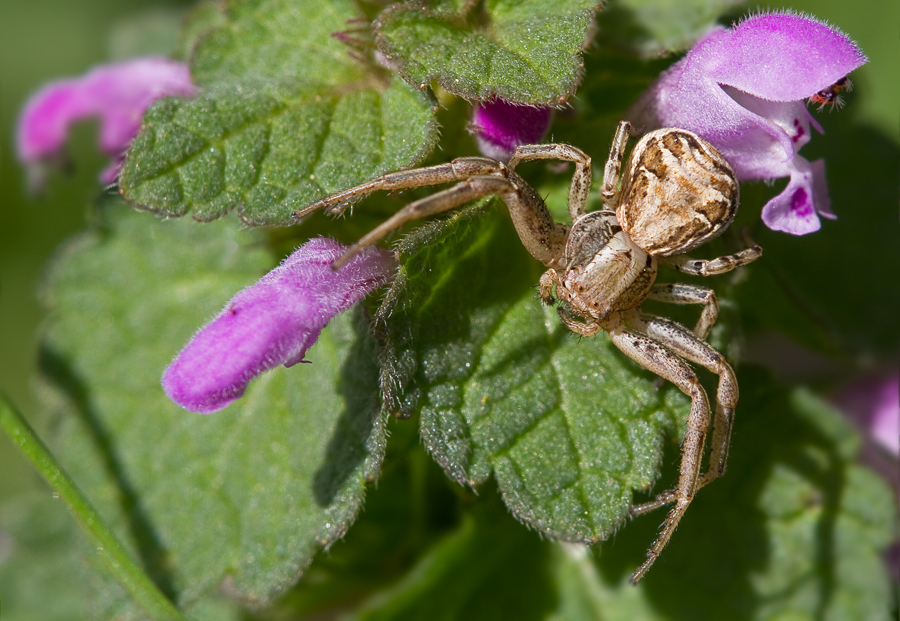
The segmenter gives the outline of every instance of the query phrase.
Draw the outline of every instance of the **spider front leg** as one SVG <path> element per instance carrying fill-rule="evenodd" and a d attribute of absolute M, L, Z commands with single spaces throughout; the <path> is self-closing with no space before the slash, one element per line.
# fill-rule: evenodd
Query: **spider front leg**
<path fill-rule="evenodd" d="M 482 157 L 462 157 L 447 163 L 429 167 L 406 170 L 387 174 L 357 186 L 328 196 L 292 214 L 294 220 L 299 220 L 313 212 L 321 209 L 331 213 L 340 213 L 351 203 L 377 191 L 393 191 L 438 185 L 460 181 L 476 176 L 493 174 L 503 165 L 495 160 Z"/>
<path fill-rule="evenodd" d="M 592 176 L 591 158 L 578 148 L 565 144 L 541 144 L 537 145 L 523 145 L 518 147 L 508 163 L 509 169 L 514 170 L 522 162 L 537 160 L 555 159 L 575 163 L 575 168 L 570 185 L 567 205 L 569 214 L 573 222 L 580 216 L 585 213 L 590 191 Z"/>
<path fill-rule="evenodd" d="M 348 248 L 341 257 L 332 264 L 333 269 L 339 269 L 354 255 L 364 248 L 375 244 L 389 233 L 410 221 L 423 218 L 450 210 L 483 197 L 515 191 L 512 182 L 501 176 L 477 176 L 468 179 L 450 188 L 408 204 Z"/>

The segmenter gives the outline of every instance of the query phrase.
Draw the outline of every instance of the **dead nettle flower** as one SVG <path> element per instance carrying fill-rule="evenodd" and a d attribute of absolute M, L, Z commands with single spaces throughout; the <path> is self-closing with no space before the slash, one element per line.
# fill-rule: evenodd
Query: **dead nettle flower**
<path fill-rule="evenodd" d="M 33 190 L 40 190 L 44 181 L 46 163 L 59 157 L 73 122 L 97 116 L 101 124 L 99 140 L 101 149 L 115 159 L 100 176 L 102 183 L 111 183 L 116 180 L 124 151 L 139 131 L 142 117 L 146 108 L 156 100 L 165 96 L 192 97 L 196 92 L 186 65 L 162 57 L 147 57 L 97 67 L 81 77 L 54 82 L 45 86 L 28 100 L 19 120 L 17 142 L 18 158 L 29 167 L 29 184 Z"/>
<path fill-rule="evenodd" d="M 806 108 L 805 99 L 821 103 L 822 95 L 847 89 L 846 75 L 868 61 L 855 44 L 841 32 L 819 21 L 789 12 L 753 15 L 730 29 L 714 30 L 647 90 L 625 117 L 645 130 L 661 127 L 679 127 L 693 131 L 714 144 L 731 164 L 740 180 L 767 179 L 789 176 L 791 180 L 785 190 L 766 204 L 761 215 L 768 228 L 799 235 L 820 229 L 818 214 L 832 219 L 823 159 L 811 163 L 797 153 L 809 141 L 811 124 L 822 134 L 822 129 Z"/>
<path fill-rule="evenodd" d="M 212 321 L 198 332 L 167 369 L 162 378 L 162 384 L 169 397 L 184 408 L 199 413 L 212 413 L 220 410 L 242 396 L 250 380 L 261 373 L 282 364 L 289 367 L 303 361 L 304 356 L 331 318 L 354 305 L 375 289 L 385 284 L 393 277 L 397 264 L 390 252 L 379 248 L 368 248 L 355 255 L 338 271 L 331 264 L 343 254 L 345 247 L 330 238 L 316 238 L 303 245 L 259 281 L 238 293 Z"/>
<path fill-rule="evenodd" d="M 534 144 L 540 142 L 549 127 L 552 115 L 552 109 L 547 107 L 516 105 L 500 100 L 489 102 L 482 102 L 475 106 L 470 130 L 475 136 L 479 151 L 487 157 L 506 162 L 518 146 L 526 144 Z"/>

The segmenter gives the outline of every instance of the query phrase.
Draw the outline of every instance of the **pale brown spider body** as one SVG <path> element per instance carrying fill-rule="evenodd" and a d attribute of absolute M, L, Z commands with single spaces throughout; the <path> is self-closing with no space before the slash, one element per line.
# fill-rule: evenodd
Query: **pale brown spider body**
<path fill-rule="evenodd" d="M 631 579 L 636 582 L 644 575 L 666 545 L 697 490 L 724 473 L 738 391 L 735 375 L 722 356 L 704 340 L 719 311 L 714 291 L 694 285 L 655 283 L 659 261 L 687 274 L 708 275 L 724 273 L 761 257 L 759 246 L 713 260 L 694 260 L 683 254 L 715 238 L 733 221 L 738 205 L 738 185 L 732 168 L 712 145 L 687 130 L 662 129 L 646 134 L 634 147 L 623 177 L 621 170 L 631 126 L 623 121 L 618 128 L 603 175 L 603 210 L 585 214 L 591 182 L 591 159 L 579 149 L 562 144 L 520 146 L 507 164 L 483 157 L 461 157 L 447 164 L 389 174 L 320 201 L 294 214 L 298 219 L 315 210 L 340 211 L 351 201 L 378 190 L 395 190 L 456 182 L 455 186 L 409 204 L 348 249 L 334 265 L 338 269 L 350 256 L 411 220 L 443 212 L 484 196 L 497 195 L 505 202 L 523 246 L 548 268 L 540 280 L 540 296 L 547 305 L 562 301 L 557 313 L 567 328 L 589 337 L 605 329 L 615 346 L 646 369 L 671 382 L 692 399 L 677 488 L 659 495 L 654 501 L 631 508 L 634 516 L 674 502 L 658 538 Z M 539 159 L 561 159 L 575 164 L 567 203 L 572 225 L 555 223 L 539 194 L 514 171 L 520 162 Z M 693 331 L 667 319 L 645 314 L 639 308 L 644 299 L 703 306 L 701 317 Z M 715 413 L 712 418 L 708 398 L 689 362 L 702 366 L 719 376 Z M 711 418 L 714 425 L 708 470 L 701 475 L 700 468 Z"/>

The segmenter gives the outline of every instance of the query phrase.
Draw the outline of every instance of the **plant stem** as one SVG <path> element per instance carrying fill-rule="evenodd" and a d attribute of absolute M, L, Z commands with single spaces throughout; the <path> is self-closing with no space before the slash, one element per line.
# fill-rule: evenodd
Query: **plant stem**
<path fill-rule="evenodd" d="M 152 618 L 167 621 L 188 621 L 162 593 L 142 569 L 136 564 L 71 479 L 62 469 L 49 450 L 22 416 L 4 397 L 0 394 L 0 424 L 23 453 L 68 506 L 94 545 L 98 555 L 106 564 L 112 575 L 131 594 L 134 599 Z"/>

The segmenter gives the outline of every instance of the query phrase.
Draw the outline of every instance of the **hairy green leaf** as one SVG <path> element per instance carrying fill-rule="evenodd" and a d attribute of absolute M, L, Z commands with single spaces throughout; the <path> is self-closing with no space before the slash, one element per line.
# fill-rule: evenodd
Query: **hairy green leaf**
<path fill-rule="evenodd" d="M 550 542 L 511 522 L 492 484 L 480 490 L 476 500 L 460 495 L 464 510 L 456 523 L 412 558 L 416 561 L 387 586 L 380 585 L 384 574 L 371 571 L 372 558 L 394 570 L 413 536 L 441 525 L 458 512 L 435 501 L 435 488 L 444 488 L 441 482 L 421 476 L 387 474 L 373 500 L 383 493 L 395 498 L 393 516 L 403 516 L 404 530 L 386 515 L 364 515 L 345 540 L 336 546 L 330 560 L 315 561 L 332 570 L 315 585 L 306 587 L 307 597 L 317 589 L 359 589 L 367 574 L 370 587 L 381 586 L 355 610 L 355 618 L 423 619 L 493 618 L 634 621 L 717 619 L 757 620 L 802 618 L 887 620 L 890 616 L 890 576 L 881 553 L 900 535 L 895 494 L 873 472 L 855 463 L 861 441 L 842 416 L 806 390 L 772 388 L 771 376 L 751 367 L 740 370 L 745 396 L 736 424 L 735 439 L 728 474 L 700 492 L 660 560 L 636 588 L 627 580 L 656 534 L 663 511 L 636 520 L 599 546 Z M 677 466 L 677 446 L 667 446 L 667 477 Z M 360 554 L 354 564 L 351 553 L 344 545 Z"/>
<path fill-rule="evenodd" d="M 508 219 L 499 207 L 484 213 L 476 209 L 458 214 L 446 222 L 427 225 L 406 239 L 399 249 L 405 264 L 378 314 L 386 344 L 383 356 L 382 385 L 387 410 L 405 415 L 421 411 L 421 435 L 428 449 L 454 480 L 474 486 L 484 482 L 493 470 L 507 505 L 518 518 L 556 538 L 593 542 L 611 535 L 626 516 L 634 490 L 648 488 L 659 473 L 665 434 L 675 434 L 686 412 L 685 401 L 676 390 L 655 391 L 649 375 L 615 349 L 604 335 L 581 340 L 564 327 L 552 309 L 544 308 L 535 294 L 542 267 L 523 250 Z"/>
<path fill-rule="evenodd" d="M 216 25 L 207 13 L 198 13 L 196 20 L 208 25 L 204 36 L 197 38 L 192 51 L 192 77 L 198 85 L 208 86 L 225 81 L 291 79 L 316 84 L 335 86 L 367 81 L 367 67 L 347 53 L 349 49 L 331 34 L 348 28 L 348 21 L 360 16 L 353 0 L 330 0 L 324 3 L 305 0 L 229 0 L 220 4 L 221 20 Z"/>
<path fill-rule="evenodd" d="M 737 420 L 728 473 L 698 494 L 667 549 L 636 590 L 627 579 L 659 525 L 653 516 L 643 517 L 617 535 L 615 541 L 602 544 L 597 556 L 580 547 L 563 546 L 559 549 L 556 581 L 560 594 L 560 619 L 652 620 L 659 619 L 847 619 L 888 620 L 891 606 L 891 581 L 882 554 L 900 536 L 895 494 L 870 470 L 855 463 L 860 438 L 841 415 L 807 391 L 772 389 L 771 376 L 747 367 L 740 374 L 745 397 Z"/>
<path fill-rule="evenodd" d="M 431 152 L 437 139 L 434 99 L 396 79 L 391 79 L 385 71 L 348 54 L 349 48 L 330 35 L 347 27 L 346 21 L 356 16 L 352 2 L 306 3 L 258 0 L 251 2 L 229 2 L 219 12 L 206 5 L 197 12 L 186 33 L 193 79 L 204 91 L 192 100 L 167 99 L 157 103 L 145 114 L 142 130 L 130 148 L 119 178 L 120 191 L 130 203 L 169 218 L 191 213 L 196 220 L 211 221 L 235 209 L 244 222 L 254 225 L 286 225 L 295 222 L 294 211 L 320 198 L 373 177 L 419 163 Z"/>
<path fill-rule="evenodd" d="M 435 135 L 432 101 L 396 79 L 385 91 L 365 89 L 352 93 L 261 83 L 251 90 L 245 85 L 224 84 L 192 100 L 167 99 L 155 105 L 145 114 L 142 132 L 134 142 L 121 172 L 120 187 L 125 197 L 135 205 L 167 217 L 182 216 L 190 210 L 196 220 L 216 220 L 235 208 L 243 221 L 253 225 L 291 224 L 295 211 L 320 198 L 375 176 L 419 162 L 431 149 Z"/>
<path fill-rule="evenodd" d="M 184 607 L 221 589 L 227 578 L 227 592 L 259 606 L 298 578 L 317 550 L 342 537 L 360 509 L 367 481 L 376 477 L 384 451 L 384 428 L 376 406 L 377 374 L 373 341 L 359 315 L 341 315 L 325 330 L 308 356 L 311 364 L 273 370 L 251 384 L 244 398 L 221 413 L 204 417 L 184 411 L 167 399 L 158 382 L 163 369 L 196 329 L 242 287 L 258 279 L 274 262 L 256 235 L 225 223 L 203 228 L 192 222 L 151 222 L 115 202 L 104 215 L 105 229 L 82 237 L 60 257 L 47 290 L 51 319 L 40 362 L 47 379 L 44 398 L 62 422 L 57 444 L 61 462 L 163 590 Z"/>
<path fill-rule="evenodd" d="M 589 42 L 590 31 L 598 4 L 597 0 L 571 0 L 549 4 L 538 0 L 489 0 L 485 2 L 430 2 L 414 1 L 392 7 L 384 12 L 376 22 L 377 42 L 388 63 L 397 69 L 410 84 L 421 87 L 435 80 L 447 91 L 470 100 L 484 100 L 498 98 L 515 103 L 557 105 L 564 102 L 574 93 L 582 72 L 581 52 Z"/>

